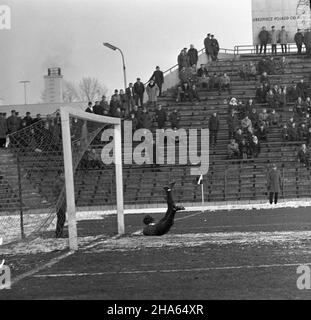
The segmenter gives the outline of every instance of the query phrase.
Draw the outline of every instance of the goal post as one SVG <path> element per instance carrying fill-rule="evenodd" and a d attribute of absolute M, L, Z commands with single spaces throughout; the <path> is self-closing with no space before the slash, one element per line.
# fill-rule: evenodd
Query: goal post
<path fill-rule="evenodd" d="M 71 250 L 78 250 L 77 226 L 76 219 L 76 211 L 74 185 L 74 173 L 72 157 L 72 144 L 70 126 L 70 117 L 72 117 L 83 120 L 95 122 L 95 123 L 110 124 L 114 126 L 114 147 L 115 153 L 114 157 L 115 163 L 116 185 L 117 218 L 118 228 L 118 234 L 124 234 L 125 230 L 124 223 L 123 185 L 122 168 L 122 152 L 121 129 L 121 119 L 112 117 L 103 116 L 85 112 L 71 107 L 66 106 L 60 108 L 61 119 L 62 139 L 64 164 L 65 186 L 66 191 L 67 211 L 68 222 L 69 246 Z"/>

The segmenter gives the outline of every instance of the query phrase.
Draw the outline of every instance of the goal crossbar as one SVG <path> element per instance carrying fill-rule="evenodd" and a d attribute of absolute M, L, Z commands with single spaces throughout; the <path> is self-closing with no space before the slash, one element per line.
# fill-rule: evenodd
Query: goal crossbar
<path fill-rule="evenodd" d="M 123 187 L 122 166 L 122 155 L 121 132 L 121 120 L 117 118 L 97 115 L 89 113 L 67 106 L 60 108 L 61 119 L 62 137 L 63 149 L 64 165 L 65 183 L 67 207 L 69 242 L 69 246 L 71 250 L 78 250 L 78 239 L 77 234 L 76 213 L 75 199 L 74 186 L 74 174 L 72 156 L 72 150 L 70 126 L 70 116 L 84 120 L 89 121 L 106 124 L 110 124 L 114 126 L 114 147 L 115 153 L 114 158 L 115 162 L 116 184 L 117 217 L 118 227 L 118 234 L 124 234 L 125 230 L 124 223 Z"/>

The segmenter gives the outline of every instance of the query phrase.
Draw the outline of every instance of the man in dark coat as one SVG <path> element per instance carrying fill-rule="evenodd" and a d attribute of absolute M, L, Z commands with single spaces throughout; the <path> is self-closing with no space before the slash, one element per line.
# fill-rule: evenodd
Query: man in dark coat
<path fill-rule="evenodd" d="M 57 211 L 57 220 L 56 231 L 55 233 L 57 238 L 61 238 L 63 235 L 63 230 L 66 219 L 66 197 L 64 194 L 64 199 L 60 201 L 56 209 Z M 65 184 L 65 180 L 63 175 L 61 171 L 58 171 L 58 176 L 57 176 L 53 186 L 53 194 L 56 202 L 58 202 L 58 200 L 61 194 Z"/>
<path fill-rule="evenodd" d="M 294 40 L 296 44 L 298 50 L 298 54 L 300 55 L 302 50 L 302 46 L 304 42 L 304 36 L 301 31 L 301 29 L 298 29 L 297 32 L 294 37 Z"/>
<path fill-rule="evenodd" d="M 98 115 L 104 115 L 104 111 L 100 103 L 100 101 L 96 101 L 94 106 L 93 109 L 94 113 Z"/>
<path fill-rule="evenodd" d="M 155 112 L 155 119 L 158 125 L 158 129 L 163 129 L 165 128 L 165 124 L 167 119 L 167 115 L 164 109 L 163 109 L 161 104 L 159 104 Z"/>
<path fill-rule="evenodd" d="M 204 41 L 204 45 L 207 57 L 207 60 L 209 63 L 212 53 L 213 46 L 212 48 L 211 34 L 209 34 L 211 33 L 207 34 L 207 36 Z"/>
<path fill-rule="evenodd" d="M 280 193 L 282 186 L 281 175 L 275 164 L 273 164 L 271 169 L 269 170 L 267 180 L 267 184 L 269 195 L 269 200 L 270 204 L 273 204 L 273 200 L 274 200 L 274 204 L 277 204 L 278 198 L 278 194 Z"/>
<path fill-rule="evenodd" d="M 92 102 L 90 102 L 89 101 L 88 106 L 85 111 L 85 112 L 90 113 L 94 113 Z"/>
<path fill-rule="evenodd" d="M 156 223 L 154 223 L 154 219 L 149 215 L 145 216 L 144 220 L 143 218 L 143 223 L 146 225 L 143 230 L 143 234 L 146 236 L 161 236 L 167 233 L 173 225 L 174 223 L 174 219 L 176 212 L 181 210 L 185 210 L 185 208 L 181 206 L 176 206 L 176 205 L 173 199 L 172 193 L 172 189 L 175 183 L 175 182 L 169 184 L 169 186 L 165 187 L 164 188 L 166 195 L 167 207 L 167 211 L 165 215 L 161 220 Z"/>
<path fill-rule="evenodd" d="M 3 113 L 1 113 L 0 116 L 0 148 L 5 148 L 6 142 L 6 137 L 8 129 L 7 128 L 7 122 Z"/>
<path fill-rule="evenodd" d="M 214 112 L 210 118 L 209 121 L 208 128 L 209 126 L 210 138 L 210 143 L 216 145 L 217 141 L 217 134 L 219 130 L 219 120 L 218 116 L 216 112 Z"/>
<path fill-rule="evenodd" d="M 25 127 L 27 127 L 31 125 L 32 125 L 33 121 L 32 116 L 31 118 L 31 114 L 30 112 L 26 112 L 26 116 L 23 118 L 24 124 L 25 122 Z"/>
<path fill-rule="evenodd" d="M 159 89 L 159 96 L 161 96 L 162 92 L 162 86 L 164 82 L 164 76 L 162 71 L 161 71 L 159 66 L 157 66 L 156 69 L 149 80 L 149 81 L 154 80 L 154 81 L 157 85 Z"/>
<path fill-rule="evenodd" d="M 304 37 L 304 41 L 306 49 L 306 53 L 307 55 L 311 55 L 311 29 L 309 29 L 305 32 Z"/>
<path fill-rule="evenodd" d="M 127 88 L 126 89 L 126 94 L 127 98 L 128 106 L 130 113 L 133 109 L 135 104 L 135 94 L 134 90 L 133 83 L 129 83 L 129 87 Z"/>
<path fill-rule="evenodd" d="M 110 108 L 105 95 L 103 95 L 102 98 L 101 102 L 100 100 L 100 105 L 103 112 L 103 116 L 104 114 L 105 116 L 109 114 L 109 112 Z"/>
<path fill-rule="evenodd" d="M 151 130 L 152 128 L 152 118 L 148 111 L 146 107 L 144 107 L 143 110 L 138 119 L 138 122 L 139 128 Z"/>
<path fill-rule="evenodd" d="M 258 37 L 260 42 L 260 53 L 261 55 L 263 48 L 264 50 L 264 54 L 266 54 L 266 50 L 267 44 L 269 40 L 269 33 L 264 26 L 263 28 L 262 26 L 262 30 L 260 32 Z"/>
<path fill-rule="evenodd" d="M 141 83 L 140 78 L 137 78 L 137 82 L 134 85 L 135 100 L 135 104 L 141 106 L 143 106 L 143 102 L 144 98 L 145 87 L 143 83 Z M 140 105 L 139 104 L 140 101 Z"/>
<path fill-rule="evenodd" d="M 211 35 L 211 39 L 212 51 L 212 59 L 213 61 L 217 61 L 218 57 L 219 49 L 219 44 L 217 39 L 213 37 L 215 36 L 213 35 Z"/>
<path fill-rule="evenodd" d="M 13 133 L 19 130 L 20 128 L 20 119 L 17 117 L 15 109 L 11 111 L 11 116 L 7 118 L 7 124 L 8 134 Z"/>
<path fill-rule="evenodd" d="M 197 66 L 198 58 L 198 53 L 197 49 L 194 48 L 194 44 L 193 46 L 191 43 L 190 48 L 187 53 L 187 54 L 189 57 L 189 62 L 190 66 L 194 66 L 193 65 Z"/>
<path fill-rule="evenodd" d="M 227 119 L 228 129 L 229 129 L 228 138 L 230 141 L 233 138 L 236 130 L 239 125 L 239 121 L 236 115 L 234 110 L 233 109 Z"/>

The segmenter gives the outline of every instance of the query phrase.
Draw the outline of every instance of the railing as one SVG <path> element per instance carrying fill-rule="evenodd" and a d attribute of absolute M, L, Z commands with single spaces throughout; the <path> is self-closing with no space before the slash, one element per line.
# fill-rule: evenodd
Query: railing
<path fill-rule="evenodd" d="M 246 54 L 259 54 L 260 50 L 260 46 L 259 44 L 257 45 L 243 45 L 235 46 L 234 49 L 234 53 L 235 55 Z M 288 43 L 287 46 L 287 54 L 290 54 L 297 53 L 297 47 L 295 43 Z M 271 44 L 267 44 L 266 53 L 272 54 Z M 277 47 L 278 53 L 281 53 L 281 45 L 277 43 Z M 305 48 L 301 51 L 305 52 Z"/>

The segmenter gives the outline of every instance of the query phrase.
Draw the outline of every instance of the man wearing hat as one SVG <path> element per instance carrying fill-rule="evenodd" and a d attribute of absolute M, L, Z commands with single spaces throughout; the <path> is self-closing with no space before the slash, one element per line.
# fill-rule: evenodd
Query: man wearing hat
<path fill-rule="evenodd" d="M 211 39 L 212 51 L 212 59 L 213 61 L 217 61 L 218 57 L 219 49 L 219 44 L 217 39 L 213 37 L 215 36 L 213 35 L 211 35 Z"/>
<path fill-rule="evenodd" d="M 204 41 L 204 44 L 207 57 L 207 61 L 209 62 L 211 58 L 212 52 L 212 45 L 211 34 L 209 33 L 208 32 L 207 36 Z"/>
<path fill-rule="evenodd" d="M 274 204 L 277 204 L 278 199 L 278 195 L 280 192 L 282 186 L 281 175 L 278 169 L 277 168 L 276 164 L 273 164 L 271 169 L 269 170 L 268 175 L 267 184 L 269 195 L 269 201 L 272 205 L 274 200 Z"/>
<path fill-rule="evenodd" d="M 143 106 L 143 102 L 144 98 L 145 87 L 143 83 L 141 83 L 141 79 L 139 78 L 137 78 L 137 82 L 135 82 L 134 87 L 135 100 L 135 104 L 142 107 Z M 140 105 L 139 103 L 140 101 Z"/>
<path fill-rule="evenodd" d="M 272 25 L 270 34 L 271 44 L 271 50 L 272 54 L 277 54 L 277 31 L 275 30 L 275 26 L 273 26 Z"/>
<path fill-rule="evenodd" d="M 164 76 L 162 71 L 161 71 L 159 66 L 156 66 L 156 70 L 153 73 L 150 79 L 149 78 L 149 83 L 152 79 L 156 83 L 159 89 L 159 96 L 161 96 L 162 92 L 162 85 L 164 82 Z"/>
<path fill-rule="evenodd" d="M 279 38 L 281 46 L 282 52 L 283 53 L 287 53 L 288 34 L 286 30 L 285 31 L 285 26 L 282 26 L 281 30 L 279 34 Z"/>
<path fill-rule="evenodd" d="M 304 42 L 304 36 L 302 32 L 301 33 L 301 29 L 298 29 L 296 35 L 295 33 L 294 40 L 296 44 L 297 48 L 298 51 L 296 52 L 300 55 L 302 50 L 302 46 Z"/>
<path fill-rule="evenodd" d="M 177 211 L 185 210 L 185 208 L 181 206 L 176 206 L 176 205 L 173 199 L 172 193 L 172 189 L 175 183 L 176 182 L 173 182 L 168 185 L 170 186 L 164 187 L 164 189 L 166 194 L 167 206 L 167 211 L 165 215 L 161 220 L 156 223 L 154 223 L 154 218 L 149 215 L 145 216 L 146 217 L 142 220 L 145 225 L 145 226 L 143 230 L 143 234 L 146 236 L 160 236 L 166 234 L 174 224 L 174 218 Z"/>

